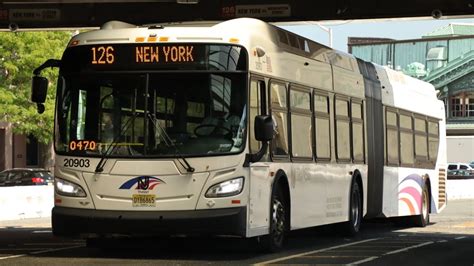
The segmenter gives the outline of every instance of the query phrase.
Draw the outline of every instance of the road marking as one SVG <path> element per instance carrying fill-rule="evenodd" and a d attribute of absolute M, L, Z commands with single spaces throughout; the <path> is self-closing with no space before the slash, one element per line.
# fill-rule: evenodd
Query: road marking
<path fill-rule="evenodd" d="M 438 243 L 444 243 L 449 241 L 447 240 L 442 240 L 438 241 Z"/>
<path fill-rule="evenodd" d="M 39 231 L 34 231 L 31 233 L 35 234 L 36 232 L 36 234 L 49 233 L 47 234 L 52 233 L 52 230 L 37 230 Z"/>
<path fill-rule="evenodd" d="M 374 238 L 372 239 L 368 239 L 356 242 L 340 245 L 322 249 L 316 250 L 311 251 L 297 254 L 272 260 L 257 263 L 254 265 L 262 265 L 269 264 L 294 258 L 322 252 L 339 248 L 344 247 L 350 246 L 362 243 L 364 243 L 377 240 L 381 239 L 379 238 Z"/>
<path fill-rule="evenodd" d="M 28 255 L 26 254 L 22 254 L 18 255 L 14 255 L 5 257 L 0 257 L 0 260 L 4 260 L 14 258 L 23 257 Z"/>
<path fill-rule="evenodd" d="M 458 240 L 466 238 L 466 236 L 462 236 L 460 237 L 456 237 L 455 240 Z"/>
<path fill-rule="evenodd" d="M 303 257 L 306 258 L 366 258 L 367 256 L 348 255 L 317 255 L 315 256 L 309 255 Z"/>
<path fill-rule="evenodd" d="M 373 249 L 371 250 L 352 249 L 347 249 L 343 250 L 334 250 L 326 251 L 327 253 L 331 253 L 336 252 L 336 253 L 353 252 L 375 252 L 380 253 L 380 250 Z"/>
<path fill-rule="evenodd" d="M 453 227 L 456 228 L 474 228 L 474 222 L 465 222 L 463 223 L 454 225 Z"/>
<path fill-rule="evenodd" d="M 24 251 L 35 250 L 42 249 L 40 248 L 11 248 L 9 249 L 0 249 L 0 251 Z"/>
<path fill-rule="evenodd" d="M 22 245 L 27 246 L 58 246 L 58 244 L 58 243 L 25 243 Z M 76 245 L 79 243 L 75 242 L 63 242 L 59 243 L 61 245 Z"/>
<path fill-rule="evenodd" d="M 15 258 L 24 257 L 29 255 L 33 255 L 45 253 L 57 251 L 82 247 L 85 245 L 77 245 L 75 246 L 65 247 L 61 248 L 51 249 L 37 251 L 28 253 L 29 254 L 23 254 L 15 255 L 4 257 L 0 257 L 0 260 L 12 259 Z"/>
<path fill-rule="evenodd" d="M 347 265 L 356 265 L 368 262 L 379 258 L 380 257 L 375 256 L 374 257 L 370 257 L 363 260 L 358 261 L 354 262 L 353 262 Z"/>
<path fill-rule="evenodd" d="M 57 251 L 71 249 L 82 247 L 84 247 L 84 245 L 78 245 L 74 246 L 67 247 L 52 249 L 42 250 L 34 252 L 29 253 L 34 255 L 45 253 Z"/>
<path fill-rule="evenodd" d="M 398 253 L 406 251 L 412 249 L 428 245 L 435 243 L 431 241 L 428 242 L 422 243 L 418 245 L 412 246 L 405 248 L 401 249 L 388 252 L 383 255 L 389 255 Z"/>

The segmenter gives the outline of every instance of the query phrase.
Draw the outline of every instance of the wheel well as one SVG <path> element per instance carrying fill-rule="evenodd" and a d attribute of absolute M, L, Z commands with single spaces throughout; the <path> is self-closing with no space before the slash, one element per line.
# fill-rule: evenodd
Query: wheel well
<path fill-rule="evenodd" d="M 276 173 L 272 189 L 275 189 L 279 187 L 281 188 L 284 195 L 285 203 L 285 204 L 288 208 L 288 213 L 287 217 L 289 222 L 288 223 L 288 231 L 291 227 L 291 202 L 288 179 L 284 171 L 280 170 Z"/>

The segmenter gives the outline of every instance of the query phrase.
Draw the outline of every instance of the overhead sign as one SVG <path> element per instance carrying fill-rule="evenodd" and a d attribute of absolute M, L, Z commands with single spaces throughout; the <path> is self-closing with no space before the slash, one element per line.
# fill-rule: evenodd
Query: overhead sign
<path fill-rule="evenodd" d="M 274 4 L 272 5 L 239 5 L 223 7 L 221 11 L 221 15 L 226 18 L 248 17 L 259 18 L 284 17 L 291 17 L 291 8 L 289 4 Z"/>
<path fill-rule="evenodd" d="M 29 22 L 36 21 L 59 21 L 60 17 L 60 10 L 58 9 L 10 9 L 9 15 L 9 19 L 10 21 L 19 22 L 25 21 Z M 1 19 L 1 14 L 0 17 Z"/>
<path fill-rule="evenodd" d="M 0 9 L 0 21 L 6 21 L 8 18 L 8 10 L 2 9 Z"/>

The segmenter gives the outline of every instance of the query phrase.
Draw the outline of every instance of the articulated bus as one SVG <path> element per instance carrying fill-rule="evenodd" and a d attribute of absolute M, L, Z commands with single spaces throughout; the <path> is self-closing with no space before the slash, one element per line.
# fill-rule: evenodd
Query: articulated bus
<path fill-rule="evenodd" d="M 249 238 L 257 237 L 270 250 L 279 250 L 286 240 L 288 231 L 340 222 L 341 229 L 349 235 L 357 233 L 364 218 L 404 217 L 414 225 L 426 226 L 431 213 L 439 213 L 446 205 L 446 165 L 445 112 L 433 86 L 390 69 L 358 59 L 256 19 L 240 18 L 210 25 L 151 25 L 138 26 L 116 21 L 106 23 L 98 30 L 82 33 L 72 38 L 60 60 L 50 59 L 34 71 L 32 98 L 42 112 L 48 82 L 40 73 L 46 67 L 59 67 L 54 133 L 55 161 L 55 205 L 52 211 L 52 226 L 54 235 L 86 238 L 91 243 L 114 236 L 143 236 L 191 234 L 233 235 Z"/>

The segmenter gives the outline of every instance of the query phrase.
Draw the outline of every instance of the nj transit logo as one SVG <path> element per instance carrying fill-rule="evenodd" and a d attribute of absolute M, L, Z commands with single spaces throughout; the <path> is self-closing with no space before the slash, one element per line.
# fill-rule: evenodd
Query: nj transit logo
<path fill-rule="evenodd" d="M 158 178 L 150 176 L 138 176 L 140 177 L 135 177 L 127 181 L 120 186 L 119 189 L 130 189 L 135 185 L 136 185 L 135 189 L 138 190 L 153 190 L 155 186 L 159 185 L 160 184 L 166 184 L 164 181 Z"/>

